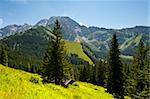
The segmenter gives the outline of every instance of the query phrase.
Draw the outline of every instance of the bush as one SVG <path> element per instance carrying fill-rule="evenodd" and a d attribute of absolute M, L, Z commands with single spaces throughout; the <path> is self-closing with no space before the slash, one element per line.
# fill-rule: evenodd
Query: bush
<path fill-rule="evenodd" d="M 41 82 L 40 78 L 35 76 L 34 78 L 33 75 L 30 79 L 30 81 L 36 84 Z"/>

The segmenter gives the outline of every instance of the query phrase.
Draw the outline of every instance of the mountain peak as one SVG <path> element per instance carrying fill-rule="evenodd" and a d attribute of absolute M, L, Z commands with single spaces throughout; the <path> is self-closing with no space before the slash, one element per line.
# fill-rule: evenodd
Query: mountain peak
<path fill-rule="evenodd" d="M 53 16 L 49 18 L 56 18 L 54 19 L 59 18 L 65 18 L 72 19 L 70 17 L 66 16 Z"/>
<path fill-rule="evenodd" d="M 22 32 L 27 30 L 31 28 L 33 26 L 28 24 L 24 23 L 26 24 L 20 25 L 14 24 L 6 26 L 6 27 L 0 29 L 1 30 L 0 35 L 4 37 L 7 36 L 12 35 L 18 32 Z"/>
<path fill-rule="evenodd" d="M 40 21 L 36 23 L 36 26 L 46 26 L 48 22 L 48 19 L 44 19 L 40 20 Z"/>

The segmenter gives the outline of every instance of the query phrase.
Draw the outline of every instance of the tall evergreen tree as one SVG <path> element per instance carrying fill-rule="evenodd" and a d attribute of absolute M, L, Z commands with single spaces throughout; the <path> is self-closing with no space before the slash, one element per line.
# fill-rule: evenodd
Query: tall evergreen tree
<path fill-rule="evenodd" d="M 90 73 L 89 71 L 90 77 L 90 82 L 93 84 L 97 84 L 96 77 L 96 66 L 95 65 L 91 66 L 93 68 L 89 70 L 92 72 Z"/>
<path fill-rule="evenodd" d="M 100 61 L 96 62 L 96 66 L 95 64 L 96 68 L 95 72 L 96 74 L 96 80 L 98 85 L 104 86 L 105 72 L 106 72 L 105 67 L 105 65 L 103 61 L 102 60 L 98 60 Z"/>
<path fill-rule="evenodd" d="M 135 66 L 132 64 L 128 64 L 128 68 L 129 67 L 127 71 L 125 73 L 125 77 L 124 88 L 124 92 L 125 96 L 127 96 L 134 97 L 134 96 L 136 92 L 137 78 L 137 71 L 138 73 L 136 66 Z"/>
<path fill-rule="evenodd" d="M 50 44 L 49 42 L 48 47 L 45 54 L 43 62 L 44 62 L 43 64 L 45 68 L 45 75 L 47 76 L 48 80 L 56 82 L 54 83 L 56 84 L 61 84 L 61 83 L 63 80 L 65 76 L 64 72 L 65 62 L 66 64 L 65 55 L 66 53 L 64 49 L 64 40 L 62 39 L 62 35 L 61 28 L 60 24 L 58 20 L 56 20 L 54 28 L 52 32 L 52 33 L 56 36 L 52 38 L 51 36 L 50 40 Z"/>
<path fill-rule="evenodd" d="M 138 45 L 136 56 L 135 54 L 132 66 L 131 75 L 133 75 L 129 77 L 131 78 L 127 80 L 131 80 L 134 82 L 130 83 L 129 82 L 130 89 L 127 90 L 134 90 L 133 92 L 128 91 L 130 92 L 128 93 L 126 93 L 130 96 L 136 98 L 149 98 L 150 94 L 149 91 L 150 93 L 149 85 L 150 87 L 150 82 L 149 77 L 150 79 L 150 75 L 149 72 L 150 74 L 149 66 L 150 64 L 149 59 L 150 59 L 149 55 L 148 51 L 149 53 L 149 48 L 145 47 L 143 42 L 141 41 L 140 40 L 139 47 Z M 132 89 L 131 88 L 132 86 Z"/>
<path fill-rule="evenodd" d="M 79 80 L 85 82 L 89 81 L 88 80 L 88 74 L 89 74 L 87 70 L 86 66 L 83 66 L 83 68 L 80 72 L 80 75 Z"/>
<path fill-rule="evenodd" d="M 123 81 L 124 83 L 123 77 L 124 79 L 123 72 L 123 66 L 119 56 L 120 55 L 120 51 L 119 51 L 117 39 L 116 34 L 114 34 L 111 42 L 111 45 L 109 53 L 109 61 L 108 59 L 109 65 L 109 69 L 110 73 L 109 75 L 107 87 L 109 93 L 110 92 L 112 95 L 113 93 L 115 97 L 119 98 L 123 98 L 124 91 L 123 86 Z"/>
<path fill-rule="evenodd" d="M 104 87 L 107 88 L 109 81 L 109 76 L 111 73 L 110 74 L 111 70 L 110 72 L 110 67 L 107 61 L 105 61 L 104 74 Z"/>
<path fill-rule="evenodd" d="M 8 66 L 8 56 L 6 50 L 5 51 L 4 46 L 1 45 L 1 49 L 0 58 L 0 64 L 5 65 L 3 66 Z"/>

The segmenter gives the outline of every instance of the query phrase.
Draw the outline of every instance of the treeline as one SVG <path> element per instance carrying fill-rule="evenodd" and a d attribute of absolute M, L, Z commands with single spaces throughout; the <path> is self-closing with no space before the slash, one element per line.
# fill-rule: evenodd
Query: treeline
<path fill-rule="evenodd" d="M 8 66 L 8 55 L 6 50 L 4 46 L 5 45 L 0 44 L 1 48 L 0 46 L 0 64 L 5 65 L 3 66 Z"/>
<path fill-rule="evenodd" d="M 82 59 L 78 57 L 79 56 L 75 54 L 71 54 L 67 55 L 65 49 L 63 36 L 61 31 L 61 27 L 59 21 L 57 20 L 54 27 L 52 31 L 53 36 L 49 36 L 49 40 L 47 49 L 46 50 L 43 58 L 41 63 L 35 62 L 33 61 L 37 61 L 31 58 L 29 59 L 25 58 L 29 56 L 22 57 L 25 56 L 20 53 L 21 52 L 16 52 L 13 54 L 13 51 L 9 51 L 8 55 L 8 50 L 6 46 L 3 45 L 5 44 L 1 44 L 0 53 L 0 63 L 6 66 L 13 67 L 11 68 L 21 69 L 26 71 L 41 74 L 44 79 L 43 83 L 44 82 L 52 82 L 59 85 L 62 85 L 66 80 L 71 79 L 79 81 L 87 82 L 107 88 L 107 92 L 113 94 L 115 98 L 123 99 L 125 95 L 136 99 L 144 98 L 148 99 L 150 95 L 150 79 L 149 81 L 150 75 L 149 62 L 150 58 L 149 53 L 149 48 L 145 46 L 143 42 L 141 40 L 138 47 L 136 55 L 135 55 L 132 63 L 130 64 L 123 64 L 120 58 L 120 54 L 119 47 L 116 35 L 114 34 L 112 38 L 111 44 L 108 57 L 106 59 L 102 59 L 98 60 L 93 59 L 95 64 L 90 64 Z M 17 58 L 17 61 L 11 61 L 11 58 Z M 9 56 L 10 53 L 14 55 L 10 56 Z M 91 55 L 92 54 L 87 55 L 90 57 Z M 13 64 L 8 64 L 8 63 L 12 63 Z M 34 64 L 34 63 L 38 63 L 39 64 Z M 18 53 L 17 54 L 17 56 L 15 54 Z"/>
<path fill-rule="evenodd" d="M 143 42 L 141 40 L 137 48 L 136 54 L 131 64 L 125 64 L 121 61 L 117 38 L 115 34 L 114 34 L 112 39 L 108 57 L 107 58 L 106 60 L 100 60 L 95 63 L 95 66 L 91 66 L 85 65 L 81 72 L 80 73 L 80 81 L 90 82 L 91 83 L 102 86 L 108 89 L 106 91 L 114 95 L 114 97 L 121 99 L 125 98 L 124 97 L 124 96 L 128 96 L 134 99 L 149 99 L 150 95 L 150 68 L 149 70 L 150 63 L 149 48 L 145 46 Z"/>

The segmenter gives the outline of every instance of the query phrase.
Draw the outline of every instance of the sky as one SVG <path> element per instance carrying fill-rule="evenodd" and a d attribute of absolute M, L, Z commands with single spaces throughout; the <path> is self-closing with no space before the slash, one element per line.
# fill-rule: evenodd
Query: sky
<path fill-rule="evenodd" d="M 116 28 L 116 29 L 129 27 L 138 26 L 136 25 L 150 26 L 150 0 L 0 0 L 0 28 L 4 27 L 4 26 L 12 24 L 16 24 L 21 25 L 25 23 L 34 25 L 36 23 L 40 20 L 44 18 L 49 18 L 52 16 L 67 16 L 71 18 L 79 23 L 83 25 L 90 26 L 95 26 L 109 28 Z"/>

